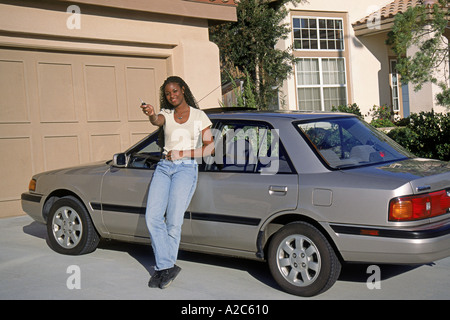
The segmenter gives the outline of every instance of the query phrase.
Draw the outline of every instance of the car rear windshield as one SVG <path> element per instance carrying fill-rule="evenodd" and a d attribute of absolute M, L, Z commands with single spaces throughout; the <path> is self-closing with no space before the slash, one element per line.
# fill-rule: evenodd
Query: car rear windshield
<path fill-rule="evenodd" d="M 350 168 L 402 160 L 414 157 L 412 154 L 382 133 L 356 117 L 341 117 L 325 119 L 295 123 L 308 139 L 310 144 L 330 167 L 335 169 Z"/>

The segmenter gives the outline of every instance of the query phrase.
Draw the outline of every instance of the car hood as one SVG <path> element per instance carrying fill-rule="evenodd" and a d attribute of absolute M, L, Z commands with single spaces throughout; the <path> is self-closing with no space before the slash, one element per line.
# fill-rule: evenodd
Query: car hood
<path fill-rule="evenodd" d="M 374 177 L 381 178 L 392 181 L 396 181 L 400 184 L 406 183 L 410 183 L 413 193 L 422 193 L 450 188 L 450 162 L 428 159 L 416 158 L 414 159 L 409 159 L 379 166 L 373 166 L 351 170 L 354 173 L 362 174 L 366 176 L 366 178 Z"/>
<path fill-rule="evenodd" d="M 100 173 L 104 172 L 110 167 L 107 163 L 107 161 L 100 161 L 77 166 L 59 169 L 43 172 L 35 175 L 34 178 L 38 178 L 43 175 L 66 175 L 79 174 Z"/>

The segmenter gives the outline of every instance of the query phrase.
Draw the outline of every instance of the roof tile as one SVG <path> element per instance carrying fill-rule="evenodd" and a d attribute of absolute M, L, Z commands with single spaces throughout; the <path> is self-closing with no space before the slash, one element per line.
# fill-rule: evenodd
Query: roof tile
<path fill-rule="evenodd" d="M 205 3 L 212 4 L 223 5 L 236 6 L 239 2 L 241 0 L 185 0 L 183 1 L 188 1 Z"/>
<path fill-rule="evenodd" d="M 393 18 L 396 14 L 405 12 L 409 7 L 414 7 L 420 5 L 425 4 L 429 5 L 435 2 L 437 0 L 396 0 L 386 5 L 380 9 L 380 16 L 381 20 L 387 19 L 389 18 Z M 354 26 L 364 24 L 372 17 L 373 13 L 353 23 Z"/>

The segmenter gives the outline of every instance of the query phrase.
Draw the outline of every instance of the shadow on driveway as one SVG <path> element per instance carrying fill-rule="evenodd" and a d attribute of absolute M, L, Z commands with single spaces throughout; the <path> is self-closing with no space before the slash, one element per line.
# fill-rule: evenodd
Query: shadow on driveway
<path fill-rule="evenodd" d="M 244 271 L 257 280 L 270 287 L 277 290 L 282 291 L 271 275 L 267 263 L 254 260 L 249 260 L 238 258 L 214 255 L 194 252 L 180 251 L 178 257 L 179 260 L 187 261 L 198 264 L 210 265 Z M 112 240 L 102 240 L 99 244 L 99 249 L 118 251 L 125 252 L 141 264 L 149 273 L 149 275 L 153 275 L 155 263 L 151 245 L 129 243 Z M 372 273 L 368 271 L 368 267 L 372 264 L 343 264 L 341 272 L 338 281 L 358 283 L 366 283 L 369 277 Z M 379 265 L 381 271 L 380 275 L 382 281 L 412 271 L 422 265 L 387 265 Z M 44 240 L 47 238 L 46 226 L 35 221 L 23 227 L 23 232 L 34 237 Z"/>

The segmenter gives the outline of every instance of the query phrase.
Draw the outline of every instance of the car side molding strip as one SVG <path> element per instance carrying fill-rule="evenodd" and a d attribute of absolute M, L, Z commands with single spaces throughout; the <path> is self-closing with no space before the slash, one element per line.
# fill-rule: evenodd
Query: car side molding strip
<path fill-rule="evenodd" d="M 246 225 L 253 226 L 257 226 L 261 223 L 261 219 L 257 218 L 253 218 L 238 216 L 233 216 L 218 214 L 201 213 L 191 212 L 191 219 L 194 220 L 211 221 L 216 222 L 229 223 Z"/>
<path fill-rule="evenodd" d="M 104 204 L 96 203 L 92 202 L 91 205 L 92 209 L 97 210 L 98 210 L 127 213 L 136 214 L 145 214 L 146 210 L 146 207 L 128 206 L 122 205 L 108 204 Z"/>
<path fill-rule="evenodd" d="M 190 219 L 195 220 L 237 224 L 253 226 L 258 226 L 262 220 L 258 218 L 252 218 L 240 216 L 233 216 L 218 214 L 204 213 L 190 212 L 186 212 L 183 219 Z M 141 214 L 145 215 L 146 207 L 128 206 L 123 205 L 107 204 L 103 204 L 92 202 L 91 206 L 93 210 L 101 210 L 106 211 L 126 213 L 133 214 Z"/>
<path fill-rule="evenodd" d="M 339 234 L 356 235 L 366 236 L 383 237 L 389 238 L 410 239 L 428 239 L 443 236 L 450 234 L 450 222 L 432 229 L 414 230 L 393 230 L 387 229 L 375 228 L 364 226 L 353 226 L 335 225 L 331 224 L 330 226 L 335 232 Z"/>

